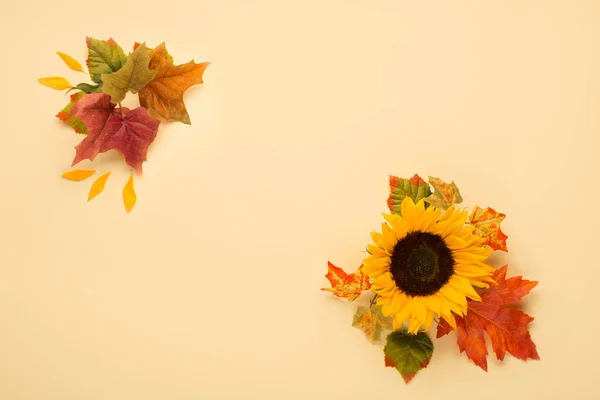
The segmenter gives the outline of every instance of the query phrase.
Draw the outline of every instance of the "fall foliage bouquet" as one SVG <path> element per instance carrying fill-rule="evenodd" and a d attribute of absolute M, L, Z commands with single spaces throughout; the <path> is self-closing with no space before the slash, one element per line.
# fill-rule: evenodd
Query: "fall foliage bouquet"
<path fill-rule="evenodd" d="M 98 154 L 112 150 L 119 152 L 132 170 L 130 177 L 123 190 L 123 200 L 127 212 L 131 211 L 137 199 L 133 183 L 133 172 L 142 173 L 142 163 L 146 161 L 147 150 L 156 137 L 161 119 L 192 124 L 183 100 L 183 93 L 190 87 L 203 82 L 203 74 L 209 63 L 196 63 L 192 61 L 176 66 L 164 43 L 152 49 L 143 44 L 135 43 L 132 51 L 127 57 L 122 49 L 112 38 L 107 41 L 87 38 L 88 55 L 86 63 L 91 83 L 82 82 L 74 86 L 63 77 L 46 77 L 38 80 L 41 84 L 57 90 L 75 91 L 70 97 L 70 103 L 55 116 L 73 128 L 75 132 L 84 136 L 81 142 L 75 147 L 76 151 L 71 167 L 86 159 L 93 161 Z M 102 192 L 111 172 L 106 172 L 93 183 L 88 196 L 88 202 Z M 93 175 L 96 170 L 73 170 L 63 173 L 63 178 L 74 181 L 80 181 Z M 72 57 L 61 52 L 57 53 L 70 69 L 84 73 L 82 65 Z M 128 93 L 138 94 L 140 106 L 132 110 L 120 105 Z"/>
<path fill-rule="evenodd" d="M 434 346 L 427 332 L 435 321 L 439 338 L 455 330 L 459 349 L 478 366 L 487 371 L 487 350 L 483 332 L 487 333 L 496 357 L 502 361 L 507 352 L 522 360 L 539 359 L 536 347 L 530 336 L 527 326 L 533 319 L 514 305 L 532 290 L 538 283 L 517 277 L 506 278 L 507 266 L 496 269 L 486 263 L 493 250 L 507 251 L 506 238 L 499 225 L 506 216 L 490 208 L 474 207 L 470 213 L 455 206 L 463 201 L 455 182 L 447 183 L 429 176 L 429 184 L 417 175 L 409 179 L 390 176 L 389 214 L 383 214 L 384 220 L 380 232 L 371 232 L 372 243 L 367 246 L 368 255 L 355 273 L 349 274 L 329 262 L 327 277 L 332 287 L 322 289 L 349 301 L 356 301 L 363 291 L 372 291 L 373 296 L 368 305 L 358 306 L 351 325 L 361 328 L 371 342 L 380 341 L 382 331 L 390 331 L 383 349 L 385 366 L 396 368 L 407 384 L 421 368 L 429 364 Z"/>

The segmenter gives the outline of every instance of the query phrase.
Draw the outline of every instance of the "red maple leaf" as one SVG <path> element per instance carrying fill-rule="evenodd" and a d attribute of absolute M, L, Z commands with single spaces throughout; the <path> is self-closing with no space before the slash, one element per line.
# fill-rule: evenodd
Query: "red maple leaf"
<path fill-rule="evenodd" d="M 138 172 L 142 172 L 142 164 L 146 159 L 147 149 L 156 137 L 159 121 L 149 116 L 146 109 L 142 107 L 131 110 L 124 108 L 115 109 L 115 105 L 110 102 L 111 97 L 103 93 L 87 94 L 73 106 L 69 113 L 84 123 L 87 129 L 88 134 L 76 147 L 76 154 L 72 166 L 85 159 L 93 161 L 98 154 L 113 149 L 122 153 L 127 164 Z"/>
<path fill-rule="evenodd" d="M 487 351 L 483 331 L 487 332 L 491 342 L 493 350 L 499 360 L 503 360 L 507 352 L 521 360 L 532 359 L 539 360 L 536 346 L 531 339 L 527 326 L 534 318 L 511 306 L 527 294 L 536 286 L 538 282 L 525 280 L 521 276 L 505 279 L 507 266 L 494 271 L 493 278 L 497 283 L 489 288 L 477 290 L 481 297 L 481 302 L 469 300 L 467 314 L 463 317 L 456 316 L 457 328 L 457 340 L 460 351 L 464 353 L 478 366 L 487 372 Z M 437 338 L 441 337 L 451 332 L 452 328 L 445 320 L 441 320 L 437 330 Z"/>
<path fill-rule="evenodd" d="M 328 291 L 334 294 L 335 296 L 348 299 L 350 301 L 354 301 L 359 297 L 363 290 L 368 290 L 371 286 L 368 276 L 363 273 L 362 269 L 363 265 L 360 266 L 355 273 L 348 274 L 342 269 L 328 262 L 328 271 L 326 278 L 330 281 L 332 288 L 323 288 L 320 290 Z"/>

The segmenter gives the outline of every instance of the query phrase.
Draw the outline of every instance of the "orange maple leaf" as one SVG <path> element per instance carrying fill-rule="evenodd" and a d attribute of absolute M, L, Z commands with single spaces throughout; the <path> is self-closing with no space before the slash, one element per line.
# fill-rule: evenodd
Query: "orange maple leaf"
<path fill-rule="evenodd" d="M 369 281 L 369 277 L 362 272 L 363 265 L 360 266 L 355 273 L 348 274 L 342 269 L 328 262 L 328 272 L 325 277 L 330 281 L 332 288 L 322 288 L 321 290 L 330 292 L 338 297 L 345 298 L 349 301 L 354 301 L 359 297 L 362 291 L 370 289 L 371 285 Z"/>
<path fill-rule="evenodd" d="M 469 217 L 468 223 L 475 226 L 474 233 L 483 237 L 486 239 L 485 245 L 487 245 L 496 250 L 508 251 L 506 244 L 506 239 L 509 237 L 503 233 L 500 228 L 500 224 L 507 215 L 500 213 L 489 207 L 485 209 L 475 206 Z"/>
<path fill-rule="evenodd" d="M 498 283 L 487 289 L 476 289 L 481 297 L 481 302 L 474 301 L 469 299 L 467 314 L 463 317 L 456 316 L 457 328 L 457 340 L 460 351 L 464 353 L 478 366 L 487 372 L 487 351 L 483 331 L 487 332 L 497 359 L 503 360 L 507 352 L 521 360 L 532 359 L 539 360 L 536 346 L 531 339 L 527 326 L 534 318 L 511 306 L 527 294 L 536 286 L 538 282 L 525 280 L 518 276 L 505 280 L 507 265 L 494 272 L 493 279 Z M 437 338 L 441 337 L 452 331 L 452 328 L 443 318 L 437 328 Z"/>
<path fill-rule="evenodd" d="M 154 79 L 143 88 L 139 92 L 140 105 L 159 114 L 161 117 L 167 120 L 176 120 L 187 124 L 191 123 L 188 113 L 183 100 L 183 94 L 190 87 L 194 85 L 203 83 L 203 74 L 209 63 L 195 63 L 193 60 L 185 64 L 175 66 L 171 57 L 167 51 L 164 42 L 153 49 L 149 50 L 150 61 L 149 65 L 149 69 L 157 71 Z"/>

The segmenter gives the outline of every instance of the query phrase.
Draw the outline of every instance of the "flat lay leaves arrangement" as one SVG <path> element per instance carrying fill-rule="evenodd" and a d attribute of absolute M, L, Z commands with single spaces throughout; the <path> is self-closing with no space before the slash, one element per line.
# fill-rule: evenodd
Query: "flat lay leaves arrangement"
<path fill-rule="evenodd" d="M 136 43 L 128 54 L 112 39 L 104 40 L 86 38 L 88 53 L 86 64 L 91 82 L 83 82 L 73 85 L 66 78 L 54 76 L 37 79 L 39 83 L 53 89 L 72 91 L 69 103 L 55 115 L 83 137 L 76 147 L 72 167 L 84 160 L 94 161 L 97 155 L 109 151 L 115 151 L 122 155 L 126 164 L 133 169 L 123 191 L 123 201 L 127 213 L 132 210 L 137 200 L 134 185 L 134 173 L 142 173 L 142 165 L 147 159 L 147 152 L 157 135 L 161 120 L 192 124 L 184 102 L 184 93 L 192 86 L 203 83 L 203 75 L 209 62 L 197 63 L 193 60 L 181 65 L 175 65 L 163 42 L 155 48 L 148 48 L 145 43 Z M 88 196 L 89 202 L 102 192 L 110 175 L 107 171 L 94 182 Z M 95 174 L 96 170 L 71 170 L 61 176 L 67 180 L 81 181 Z M 56 53 L 72 71 L 85 72 L 83 67 L 75 58 L 60 52 Z M 138 95 L 140 106 L 132 109 L 120 105 L 128 93 Z"/>
<path fill-rule="evenodd" d="M 540 360 L 539 354 L 529 331 L 529 325 L 535 319 L 520 309 L 519 302 L 539 283 L 516 276 L 507 278 L 508 265 L 495 269 L 484 262 L 493 251 L 507 251 L 507 237 L 499 227 L 506 216 L 489 207 L 474 207 L 469 212 L 458 208 L 463 199 L 456 184 L 430 176 L 427 182 L 418 175 L 409 178 L 389 177 L 390 192 L 387 203 L 391 214 L 384 214 L 386 221 L 382 226 L 382 233 L 371 233 L 374 243 L 368 246 L 368 256 L 354 274 L 328 263 L 327 277 L 332 287 L 322 288 L 339 298 L 358 303 L 351 325 L 362 330 L 369 341 L 375 344 L 385 338 L 383 361 L 385 366 L 396 369 L 407 383 L 432 360 L 434 346 L 428 332 L 432 320 L 437 322 L 436 339 L 455 332 L 458 350 L 484 371 L 488 370 L 488 342 L 497 360 L 503 360 L 509 354 L 521 360 Z M 371 293 L 372 298 L 366 305 L 361 303 L 361 294 Z"/>

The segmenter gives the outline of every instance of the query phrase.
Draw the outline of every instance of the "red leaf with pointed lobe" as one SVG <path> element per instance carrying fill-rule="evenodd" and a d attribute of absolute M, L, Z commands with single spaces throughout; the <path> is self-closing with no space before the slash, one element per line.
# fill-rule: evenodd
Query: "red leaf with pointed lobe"
<path fill-rule="evenodd" d="M 484 370 L 487 371 L 487 352 L 485 340 L 483 333 L 485 330 L 490 338 L 494 353 L 499 360 L 503 360 L 507 352 L 521 360 L 532 359 L 539 360 L 536 346 L 531 339 L 527 326 L 534 318 L 511 306 L 527 294 L 536 286 L 538 282 L 525 280 L 521 276 L 505 279 L 507 266 L 494 271 L 493 279 L 498 283 L 487 289 L 476 289 L 481 297 L 481 302 L 469 300 L 467 314 L 463 317 L 456 316 L 457 328 L 457 340 L 460 351 L 466 353 L 467 357 Z M 441 337 L 449 333 L 453 329 L 442 319 L 437 329 L 437 338 Z"/>
<path fill-rule="evenodd" d="M 146 109 L 142 107 L 131 110 L 124 108 L 116 108 L 110 101 L 110 96 L 103 93 L 87 95 L 77 102 L 70 111 L 71 115 L 82 121 L 86 126 L 88 134 L 76 147 L 76 154 L 72 166 L 86 159 L 93 161 L 98 154 L 114 149 L 122 153 L 127 164 L 138 172 L 142 172 L 142 164 L 146 159 L 147 150 L 149 146 L 155 139 L 160 122 L 149 116 Z"/>

